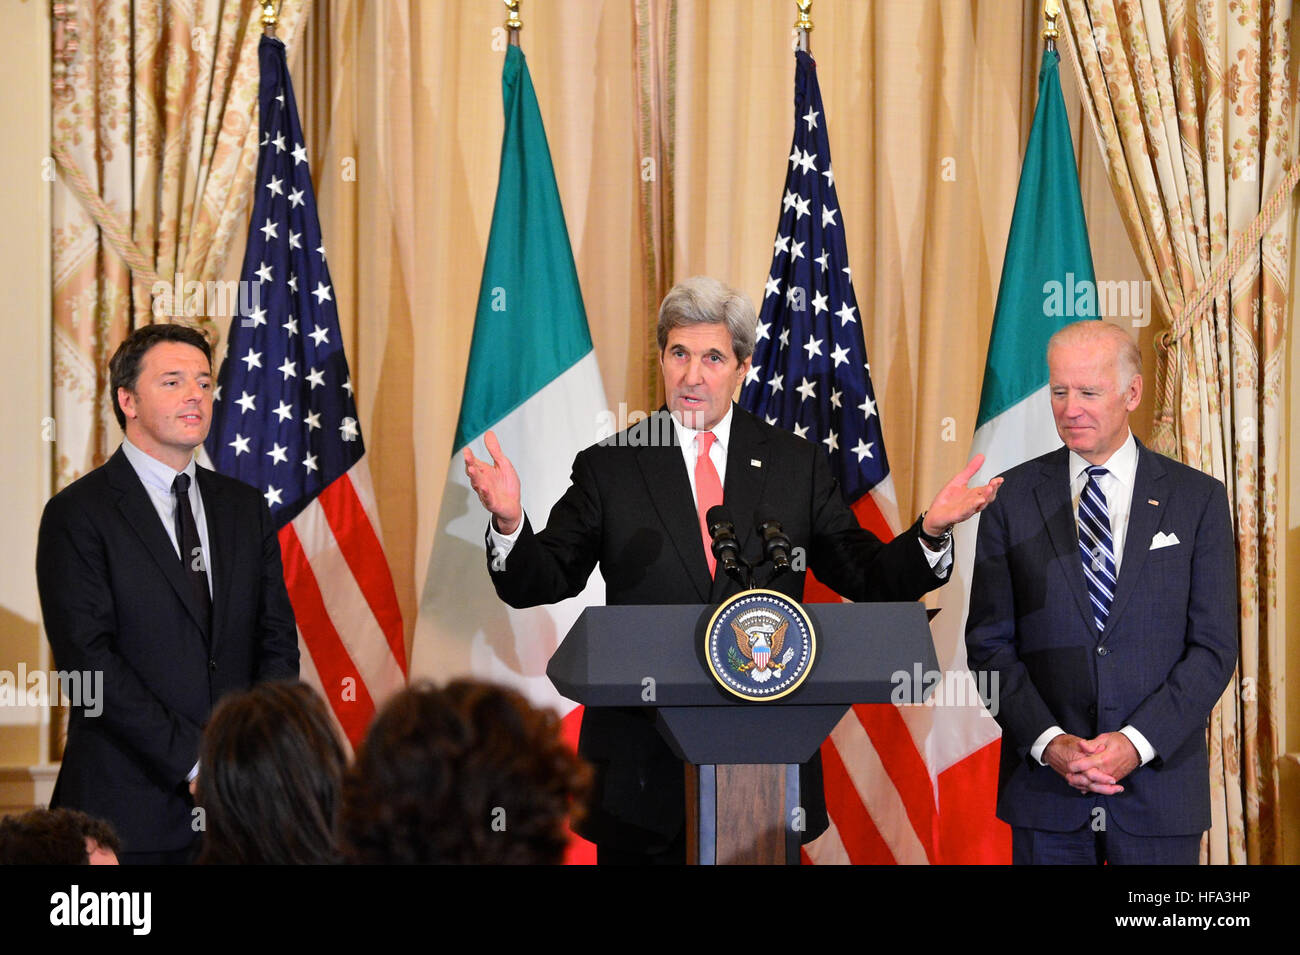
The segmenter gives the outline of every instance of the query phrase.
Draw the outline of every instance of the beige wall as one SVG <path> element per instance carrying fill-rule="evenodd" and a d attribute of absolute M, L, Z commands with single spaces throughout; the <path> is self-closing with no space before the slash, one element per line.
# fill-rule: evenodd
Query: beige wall
<path fill-rule="evenodd" d="M 40 627 L 34 568 L 36 536 L 42 506 L 48 495 L 50 475 L 50 410 L 50 205 L 52 162 L 46 160 L 50 131 L 49 4 L 43 0 L 13 0 L 0 5 L 0 36 L 11 38 L 0 64 L 0 129 L 6 130 L 4 147 L 0 151 L 0 269 L 4 292 L 0 323 L 0 399 L 9 427 L 0 464 L 0 493 L 5 503 L 0 510 L 0 567 L 0 670 L 15 672 L 22 663 L 29 671 L 49 667 L 48 652 Z M 0 810 L 35 801 L 37 795 L 26 767 L 41 762 L 48 751 L 45 710 L 0 705 Z"/>

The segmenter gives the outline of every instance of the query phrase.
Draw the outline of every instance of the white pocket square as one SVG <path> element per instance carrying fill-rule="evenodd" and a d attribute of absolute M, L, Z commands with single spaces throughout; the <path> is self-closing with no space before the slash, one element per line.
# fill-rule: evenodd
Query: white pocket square
<path fill-rule="evenodd" d="M 1154 550 L 1175 545 L 1179 543 L 1177 536 L 1172 532 L 1167 534 L 1158 532 L 1153 536 L 1149 550 Z"/>

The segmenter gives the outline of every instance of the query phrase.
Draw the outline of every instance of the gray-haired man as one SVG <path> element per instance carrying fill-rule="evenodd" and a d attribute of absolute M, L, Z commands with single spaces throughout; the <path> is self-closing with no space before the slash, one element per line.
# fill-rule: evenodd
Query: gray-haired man
<path fill-rule="evenodd" d="M 550 603 L 578 594 L 599 562 L 609 604 L 717 603 L 741 589 L 734 581 L 714 571 L 703 517 L 712 505 L 724 503 L 740 522 L 737 532 L 745 558 L 757 561 L 760 544 L 747 519 L 758 510 L 775 515 L 818 579 L 854 600 L 914 600 L 945 581 L 951 564 L 950 527 L 981 509 L 996 495 L 996 483 L 972 490 L 965 485 L 983 460 L 978 458 L 942 490 L 923 518 L 887 545 L 861 527 L 844 500 L 823 452 L 808 441 L 769 425 L 733 404 L 732 397 L 750 369 L 757 321 L 746 297 L 709 277 L 693 277 L 670 290 L 660 307 L 658 333 L 666 406 L 613 439 L 580 452 L 573 465 L 572 485 L 552 510 L 545 529 L 535 534 L 521 507 L 519 478 L 489 431 L 490 465 L 465 452 L 466 467 L 473 487 L 492 517 L 488 533 L 489 554 L 506 555 L 503 569 L 490 571 L 499 596 L 515 608 Z M 599 862 L 679 863 L 684 861 L 684 778 L 682 765 L 659 736 L 647 710 L 591 709 L 585 713 L 579 750 L 597 769 L 593 806 L 580 832 L 597 843 Z M 820 761 L 816 758 L 804 767 L 802 783 L 808 842 L 826 829 Z M 804 571 L 777 577 L 771 588 L 802 599 Z"/>

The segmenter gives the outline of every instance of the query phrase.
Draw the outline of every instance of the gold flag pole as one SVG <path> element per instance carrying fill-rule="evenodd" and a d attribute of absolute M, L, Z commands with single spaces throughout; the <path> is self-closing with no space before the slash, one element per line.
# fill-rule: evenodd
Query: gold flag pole
<path fill-rule="evenodd" d="M 798 16 L 794 27 L 798 31 L 797 42 L 797 49 L 807 53 L 810 49 L 809 35 L 813 28 L 813 24 L 810 15 L 811 0 L 795 0 L 798 11 Z"/>
<path fill-rule="evenodd" d="M 275 4 L 274 0 L 262 0 L 262 10 L 261 21 L 265 36 L 275 38 L 276 32 L 277 16 L 275 10 Z"/>
<path fill-rule="evenodd" d="M 1059 33 L 1056 23 L 1060 13 L 1060 0 L 1044 0 L 1043 9 L 1044 26 L 1042 33 L 1048 51 L 1056 51 L 1056 43 Z"/>
<path fill-rule="evenodd" d="M 522 23 L 519 17 L 519 4 L 520 0 L 503 0 L 509 12 L 505 25 L 509 31 L 509 44 L 518 48 L 520 45 L 519 36 L 519 32 L 522 28 Z"/>

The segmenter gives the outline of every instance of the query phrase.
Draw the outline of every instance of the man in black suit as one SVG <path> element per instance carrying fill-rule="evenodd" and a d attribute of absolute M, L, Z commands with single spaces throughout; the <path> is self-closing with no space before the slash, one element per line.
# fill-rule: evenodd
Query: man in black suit
<path fill-rule="evenodd" d="M 819 579 L 855 600 L 913 600 L 945 581 L 951 563 L 950 528 L 992 500 L 997 484 L 969 490 L 964 484 L 982 462 L 977 460 L 947 485 L 921 519 L 887 545 L 862 528 L 846 504 L 823 453 L 812 443 L 766 424 L 732 404 L 732 396 L 750 368 L 757 320 L 748 299 L 712 279 L 697 277 L 674 287 L 661 305 L 657 330 L 667 407 L 611 439 L 585 450 L 574 460 L 572 485 L 552 510 L 545 530 L 535 533 L 522 511 L 519 480 L 492 433 L 486 436 L 491 466 L 464 452 L 471 484 L 492 517 L 488 533 L 489 567 L 498 595 L 515 608 L 553 602 L 578 594 L 599 562 L 609 604 L 703 603 L 720 601 L 741 588 L 724 574 L 716 575 L 703 518 L 712 504 L 724 504 L 738 520 L 737 533 L 744 557 L 757 564 L 761 545 L 749 519 L 758 511 L 776 518 Z M 684 768 L 655 730 L 649 710 L 591 709 L 584 716 L 579 751 L 597 771 L 593 806 L 580 832 L 597 843 L 599 862 L 683 862 Z M 805 842 L 826 829 L 819 758 L 804 767 Z M 776 578 L 771 587 L 801 600 L 805 574 L 801 570 Z"/>
<path fill-rule="evenodd" d="M 980 519 L 966 638 L 969 668 L 998 673 L 1000 692 L 993 713 L 1003 730 L 997 816 L 1013 826 L 1013 861 L 1020 864 L 1195 864 L 1211 816 L 1205 722 L 1235 669 L 1238 641 L 1234 542 L 1226 491 L 1218 480 L 1148 450 L 1131 433 L 1127 419 L 1142 397 L 1140 353 L 1126 331 L 1102 321 L 1084 321 L 1065 326 L 1047 345 L 1052 413 L 1065 446 L 1007 472 L 1003 493 Z"/>
<path fill-rule="evenodd" d="M 196 770 L 199 735 L 214 704 L 223 694 L 263 680 L 297 678 L 298 656 L 295 622 L 284 584 L 278 540 L 266 506 L 254 488 L 196 466 L 192 452 L 204 441 L 211 421 L 213 389 L 209 345 L 197 330 L 160 323 L 136 329 L 120 346 L 109 365 L 116 413 L 126 439 L 109 461 L 54 495 L 45 508 L 38 537 L 37 572 L 44 624 L 59 669 L 103 673 L 102 713 L 72 709 L 66 746 L 51 805 L 78 809 L 110 821 L 123 839 L 123 862 L 187 862 L 202 824 L 188 792 Z"/>

